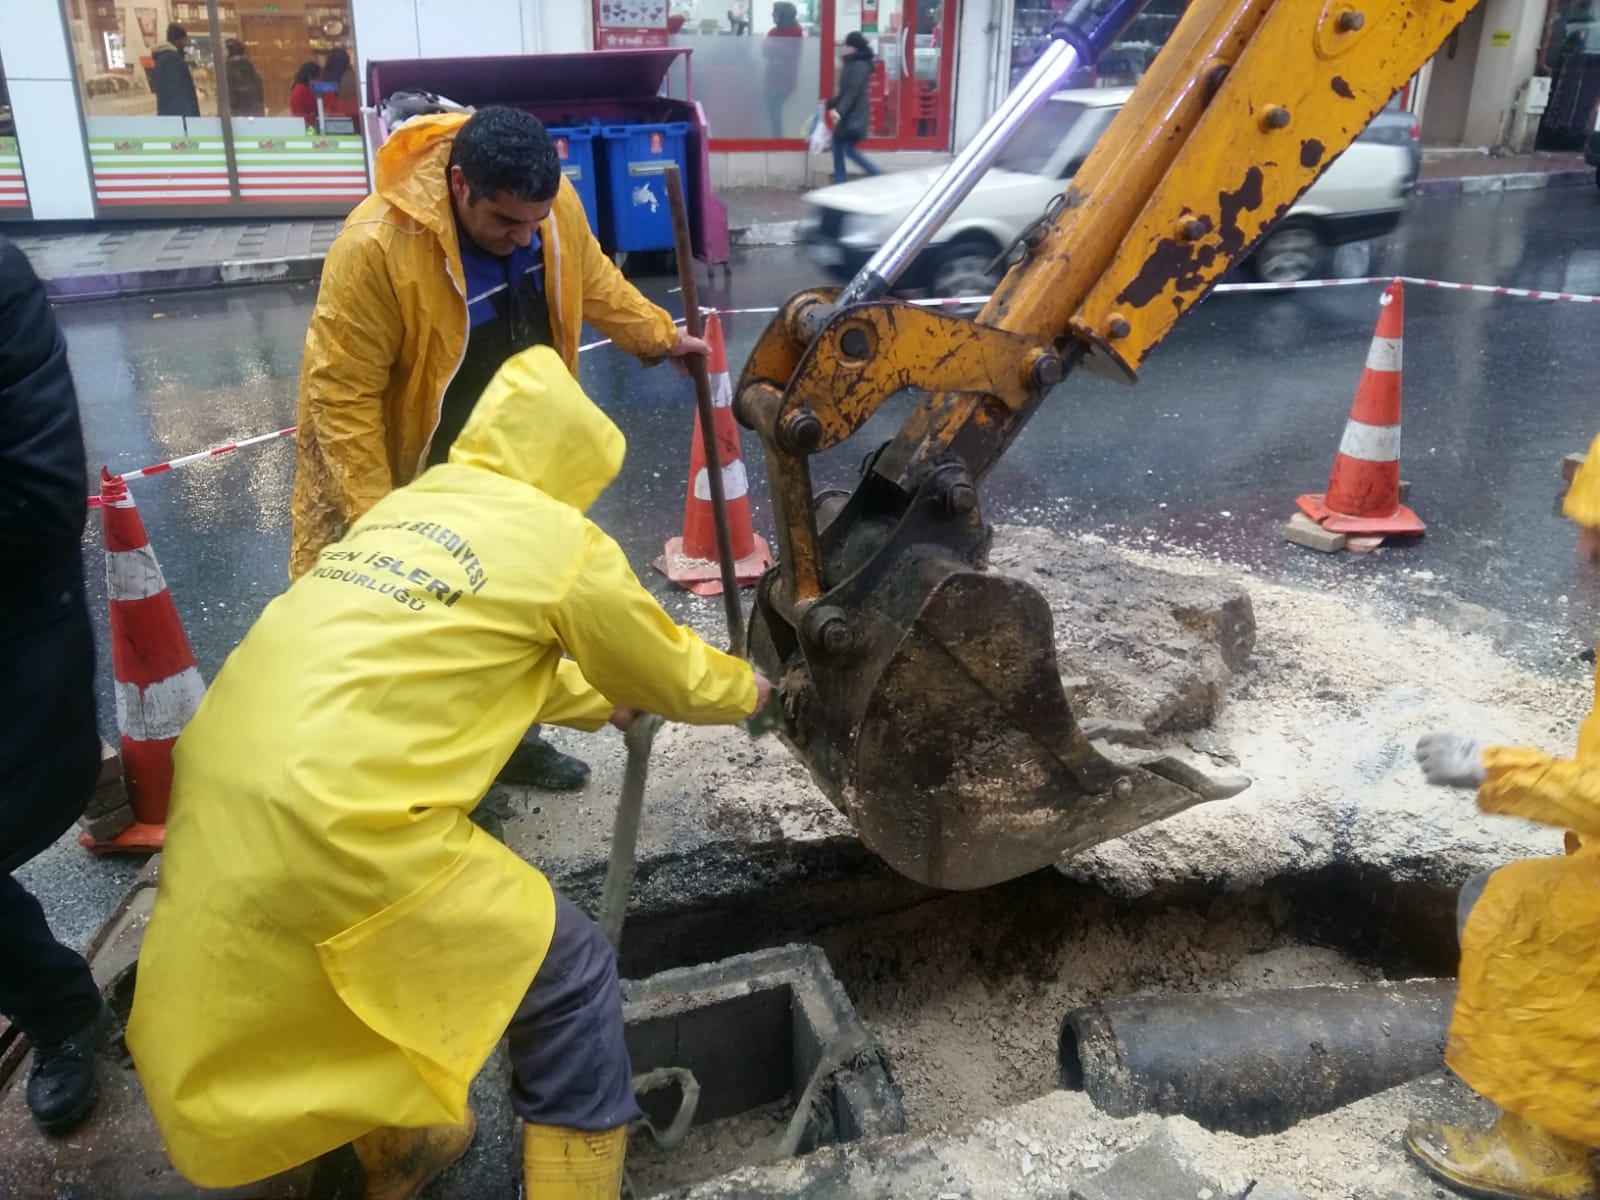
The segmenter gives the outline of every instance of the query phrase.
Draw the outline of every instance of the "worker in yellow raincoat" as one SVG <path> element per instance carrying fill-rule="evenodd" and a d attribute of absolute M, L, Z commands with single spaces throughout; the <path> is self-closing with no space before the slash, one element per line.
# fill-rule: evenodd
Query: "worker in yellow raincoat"
<path fill-rule="evenodd" d="M 576 374 L 581 327 L 588 321 L 625 351 L 646 359 L 710 353 L 705 343 L 680 331 L 667 311 L 648 301 L 612 264 L 593 235 L 578 194 L 564 175 L 555 142 L 535 116 L 508 107 L 487 107 L 469 117 L 453 114 L 414 117 L 397 130 L 375 155 L 376 191 L 354 209 L 328 252 L 306 341 L 301 372 L 292 506 L 291 579 L 310 569 L 321 550 L 390 490 L 410 482 L 427 466 L 443 461 L 472 407 L 506 359 L 535 345 L 551 346 Z M 501 769 L 502 782 L 558 790 L 580 789 L 589 777 L 586 765 L 545 742 L 534 729 Z"/>
<path fill-rule="evenodd" d="M 1597 1200 L 1600 1188 L 1590 1155 L 1600 1144 L 1600 681 L 1597 676 L 1595 707 L 1580 728 L 1575 759 L 1559 759 L 1532 749 L 1484 745 L 1452 733 L 1427 734 L 1416 752 L 1430 783 L 1478 789 L 1478 806 L 1485 812 L 1522 817 L 1567 830 L 1567 855 L 1521 861 L 1470 881 L 1463 889 L 1460 985 L 1447 1045 L 1446 1063 L 1474 1089 L 1500 1106 L 1503 1114 L 1489 1130 L 1477 1131 L 1435 1122 L 1415 1122 L 1406 1135 L 1406 1149 L 1430 1174 L 1466 1195 L 1545 1200 Z M 1581 526 L 1580 553 L 1600 559 L 1600 439 L 1596 439 L 1565 500 L 1564 513 Z"/>
<path fill-rule="evenodd" d="M 549 1199 L 617 1197 L 627 1122 L 636 1118 L 614 958 L 600 931 L 534 869 L 468 819 L 508 752 L 535 718 L 591 730 L 641 710 L 692 723 L 734 723 L 760 709 L 771 689 L 764 678 L 672 622 L 633 575 L 617 545 L 582 515 L 620 468 L 624 437 L 586 397 L 554 351 L 535 347 L 505 364 L 474 409 L 446 462 L 380 500 L 263 614 L 225 664 L 179 742 L 163 870 L 140 962 L 127 1042 L 174 1165 L 195 1184 L 220 1188 L 261 1180 L 353 1140 L 372 1199 L 403 1200 L 466 1150 L 473 1133 L 467 1086 L 509 1027 L 516 1109 L 524 1119 L 528 1195 Z"/>

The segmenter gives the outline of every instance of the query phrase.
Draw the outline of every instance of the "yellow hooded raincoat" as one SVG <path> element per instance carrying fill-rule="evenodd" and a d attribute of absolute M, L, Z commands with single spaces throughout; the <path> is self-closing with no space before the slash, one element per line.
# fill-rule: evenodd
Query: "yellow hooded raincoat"
<path fill-rule="evenodd" d="M 1580 728 L 1575 759 L 1557 759 L 1533 749 L 1494 747 L 1484 753 L 1488 777 L 1477 798 L 1485 812 L 1513 815 L 1566 829 L 1578 835 L 1572 854 L 1518 862 L 1495 872 L 1470 916 L 1463 935 L 1459 993 L 1447 1046 L 1446 1063 L 1476 1090 L 1509 1111 L 1589 1146 L 1600 1147 L 1600 912 L 1600 681 L 1597 677 L 1596 705 Z M 1596 440 L 1566 499 L 1565 514 L 1586 527 L 1600 528 L 1600 438 Z"/>
<path fill-rule="evenodd" d="M 290 575 L 296 579 L 315 562 L 318 552 L 389 490 L 410 482 L 420 471 L 440 415 L 443 396 L 465 353 L 469 333 L 464 274 L 448 182 L 448 161 L 455 134 L 466 117 L 454 114 L 416 117 L 397 130 L 375 156 L 376 191 L 353 210 L 328 253 L 304 351 L 299 397 Z M 563 177 L 551 215 L 539 227 L 554 344 L 570 371 L 576 373 L 581 326 L 586 320 L 630 354 L 657 358 L 676 346 L 678 334 L 670 314 L 649 302 L 617 271 L 594 238 L 575 190 Z"/>
<path fill-rule="evenodd" d="M 757 699 L 751 669 L 674 624 L 636 580 L 617 545 L 581 514 L 619 470 L 623 436 L 585 396 L 554 352 L 541 346 L 509 360 L 476 407 L 446 462 L 381 501 L 265 612 L 227 661 L 176 747 L 176 774 L 160 887 L 142 953 L 127 1040 L 173 1163 L 197 1185 L 237 1186 L 303 1163 L 380 1125 L 417 1126 L 463 1120 L 468 1083 L 496 1045 L 549 946 L 554 907 L 547 879 L 468 819 L 527 726 L 537 720 L 596 730 L 620 704 L 689 722 L 729 722 L 750 714 Z"/>

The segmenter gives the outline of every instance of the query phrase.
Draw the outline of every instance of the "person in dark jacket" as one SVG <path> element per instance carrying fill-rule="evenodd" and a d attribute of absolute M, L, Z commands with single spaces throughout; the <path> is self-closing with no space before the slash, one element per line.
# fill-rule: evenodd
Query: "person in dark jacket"
<path fill-rule="evenodd" d="M 100 757 L 94 700 L 94 649 L 79 548 L 86 517 L 87 474 L 77 404 L 63 340 L 48 306 L 44 289 L 22 252 L 0 237 L 0 547 L 18 571 L 0 601 L 0 685 L 7 699 L 7 716 L 0 739 L 0 1011 L 31 1041 L 35 1058 L 25 1097 L 36 1123 L 52 1135 L 67 1132 L 89 1114 L 98 1093 L 91 1055 L 105 1011 L 85 959 L 53 938 L 40 905 L 10 874 L 66 832 L 85 809 L 98 774 Z"/>
<path fill-rule="evenodd" d="M 153 86 L 156 96 L 158 116 L 198 117 L 200 112 L 196 90 L 190 68 L 185 58 L 188 36 L 184 26 L 174 22 L 166 28 L 166 41 L 153 47 Z"/>
<path fill-rule="evenodd" d="M 832 117 L 832 146 L 835 183 L 844 183 L 847 177 L 846 160 L 854 162 L 869 176 L 881 174 L 881 170 L 860 152 L 859 144 L 868 134 L 870 107 L 868 91 L 873 71 L 874 54 L 865 36 L 854 30 L 845 38 L 845 49 L 836 95 L 827 102 L 827 108 Z"/>
<path fill-rule="evenodd" d="M 246 47 L 238 39 L 230 38 L 225 43 L 227 55 L 225 66 L 231 115 L 235 117 L 265 115 L 263 83 L 256 68 L 247 56 Z"/>

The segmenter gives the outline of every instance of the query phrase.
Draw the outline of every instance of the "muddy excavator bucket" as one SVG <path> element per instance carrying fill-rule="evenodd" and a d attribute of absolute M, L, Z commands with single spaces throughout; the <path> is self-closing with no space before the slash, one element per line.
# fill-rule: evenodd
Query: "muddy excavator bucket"
<path fill-rule="evenodd" d="M 751 648 L 756 661 L 782 683 L 787 721 L 783 734 L 836 805 L 849 817 L 866 845 L 899 872 L 928 886 L 970 890 L 1014 878 L 1205 801 L 1238 794 L 1248 779 L 1211 780 L 1175 758 L 1154 755 L 1138 762 L 1115 762 L 1098 752 L 1076 723 L 1061 680 L 1050 609 L 1040 592 L 1020 580 L 972 567 L 986 548 L 989 531 L 974 519 L 966 547 L 915 542 L 918 521 L 913 516 L 795 625 L 789 625 L 772 602 L 776 571 L 762 586 L 752 623 Z M 850 546 L 835 542 L 832 558 L 850 560 Z"/>

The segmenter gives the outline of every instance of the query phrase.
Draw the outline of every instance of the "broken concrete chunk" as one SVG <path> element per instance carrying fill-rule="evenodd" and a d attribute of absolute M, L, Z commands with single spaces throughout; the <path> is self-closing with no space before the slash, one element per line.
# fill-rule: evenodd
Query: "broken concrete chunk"
<path fill-rule="evenodd" d="M 1561 470 L 1563 479 L 1569 483 L 1573 480 L 1579 468 L 1583 466 L 1586 460 L 1586 453 L 1571 453 L 1563 458 Z"/>
<path fill-rule="evenodd" d="M 1284 537 L 1291 543 L 1324 553 L 1332 553 L 1345 549 L 1347 542 L 1346 536 L 1326 529 L 1302 512 L 1296 512 L 1291 516 L 1284 529 Z"/>
<path fill-rule="evenodd" d="M 1146 566 L 1102 543 L 1062 537 L 1046 529 L 1011 526 L 997 528 L 989 567 L 1022 580 L 1041 591 L 1052 613 L 1058 665 L 1065 680 L 1086 685 L 1069 688 L 1077 717 L 1131 721 L 1154 735 L 1203 728 L 1214 722 L 1232 672 L 1243 665 L 1255 645 L 1255 617 L 1247 591 L 1230 580 L 1198 574 L 1181 574 Z"/>
<path fill-rule="evenodd" d="M 1178 1142 L 1166 1124 L 1142 1143 L 1119 1157 L 1105 1170 L 1072 1188 L 1069 1194 L 1070 1200 L 1146 1200 L 1193 1197 L 1208 1193 L 1218 1200 L 1239 1200 L 1240 1193 L 1226 1191 L 1217 1180 L 1202 1173 L 1192 1162 L 1189 1149 Z"/>

